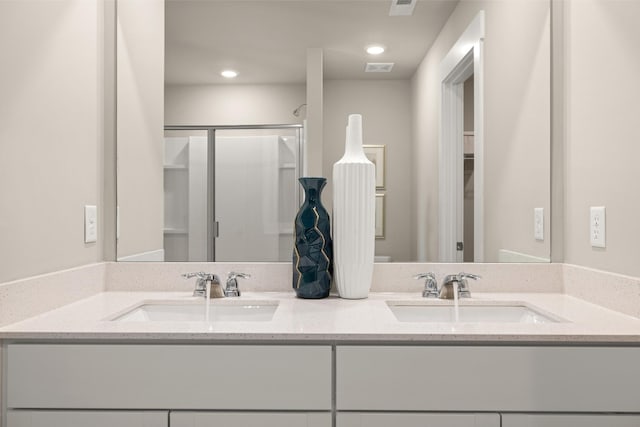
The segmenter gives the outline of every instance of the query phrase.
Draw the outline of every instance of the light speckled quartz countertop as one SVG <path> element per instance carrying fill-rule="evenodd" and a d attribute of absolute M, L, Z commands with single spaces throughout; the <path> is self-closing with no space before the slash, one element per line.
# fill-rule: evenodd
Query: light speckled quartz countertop
<path fill-rule="evenodd" d="M 188 301 L 204 301 L 183 292 L 104 292 L 99 294 L 25 320 L 0 328 L 0 339 L 67 340 L 166 341 L 234 342 L 238 341 L 384 343 L 390 342 L 437 343 L 547 343 L 558 345 L 576 343 L 640 344 L 640 320 L 566 295 L 537 293 L 475 293 L 467 302 L 485 303 L 495 301 L 526 303 L 532 307 L 567 320 L 567 322 L 534 324 L 500 323 L 434 323 L 398 321 L 387 305 L 389 300 L 422 302 L 426 300 L 413 293 L 373 293 L 366 300 L 346 300 L 335 297 L 319 300 L 305 300 L 296 298 L 293 293 L 247 292 L 237 299 L 212 300 L 214 304 L 235 301 L 277 300 L 279 305 L 271 321 L 213 322 L 196 321 L 152 322 L 126 322 L 108 320 L 144 302 L 156 300 Z M 439 304 L 441 300 L 427 300 Z"/>

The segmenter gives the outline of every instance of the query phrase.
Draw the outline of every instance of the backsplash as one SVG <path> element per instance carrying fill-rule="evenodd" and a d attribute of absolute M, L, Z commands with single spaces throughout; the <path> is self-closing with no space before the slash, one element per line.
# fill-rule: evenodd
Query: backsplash
<path fill-rule="evenodd" d="M 439 282 L 448 274 L 455 274 L 463 271 L 481 275 L 482 279 L 469 285 L 474 292 L 517 292 L 558 293 L 562 292 L 562 264 L 455 264 L 433 263 L 376 263 L 372 280 L 371 292 L 422 292 L 423 281 L 414 280 L 414 276 L 421 272 L 434 271 Z M 188 291 L 193 289 L 194 281 L 181 278 L 181 273 L 200 271 L 218 274 L 223 285 L 228 273 L 232 271 L 251 274 L 251 278 L 241 281 L 240 289 L 262 292 L 275 291 L 283 292 L 292 291 L 292 267 L 290 263 L 119 263 L 109 263 L 106 282 L 108 291 Z"/>
<path fill-rule="evenodd" d="M 564 293 L 593 303 L 625 314 L 640 318 L 640 278 L 622 275 L 569 264 L 563 264 L 563 277 Z"/>
<path fill-rule="evenodd" d="M 98 263 L 14 281 L 0 284 L 0 326 L 2 326 L 22 320 L 99 293 L 105 290 L 105 275 L 109 264 L 103 263 Z"/>

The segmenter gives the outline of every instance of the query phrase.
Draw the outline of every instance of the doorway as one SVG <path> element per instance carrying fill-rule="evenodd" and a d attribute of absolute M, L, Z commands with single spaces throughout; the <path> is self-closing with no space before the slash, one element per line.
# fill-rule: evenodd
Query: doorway
<path fill-rule="evenodd" d="M 439 262 L 482 262 L 484 258 L 484 212 L 483 145 L 484 141 L 483 65 L 484 11 L 480 11 L 466 29 L 442 61 L 440 65 L 441 97 L 441 119 L 439 145 Z M 465 84 L 468 80 L 467 86 L 473 85 L 472 115 L 473 119 L 473 135 L 465 135 Z M 465 160 L 465 136 L 474 148 L 472 160 L 469 152 Z M 472 195 L 467 194 L 469 201 L 465 206 L 465 190 L 469 189 L 468 183 L 472 183 Z M 465 207 L 467 212 L 467 228 L 465 237 Z M 469 172 L 465 176 L 465 166 Z M 471 225 L 471 206 L 473 220 Z M 468 111 L 472 105 L 466 105 Z"/>
<path fill-rule="evenodd" d="M 474 262 L 474 181 L 475 177 L 474 172 L 474 153 L 475 149 L 474 144 L 474 99 L 473 95 L 474 87 L 474 78 L 473 74 L 463 82 L 463 119 L 464 125 L 463 142 L 463 232 L 460 240 L 463 244 L 463 262 Z"/>

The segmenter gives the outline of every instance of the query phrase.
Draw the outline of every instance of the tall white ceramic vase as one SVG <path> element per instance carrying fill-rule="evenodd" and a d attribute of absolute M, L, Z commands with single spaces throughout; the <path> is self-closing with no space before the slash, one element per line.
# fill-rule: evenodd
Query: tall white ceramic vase
<path fill-rule="evenodd" d="M 373 273 L 375 234 L 375 165 L 365 157 L 362 145 L 362 116 L 357 114 L 353 114 L 348 117 L 347 135 L 344 155 L 333 167 L 333 220 L 334 278 L 339 293 L 342 298 L 355 299 L 367 298 L 370 290 Z"/>

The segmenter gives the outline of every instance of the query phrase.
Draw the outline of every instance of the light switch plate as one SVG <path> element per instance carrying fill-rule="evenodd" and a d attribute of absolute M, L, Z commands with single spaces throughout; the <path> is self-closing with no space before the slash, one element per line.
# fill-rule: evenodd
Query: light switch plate
<path fill-rule="evenodd" d="M 544 208 L 534 208 L 534 238 L 541 241 L 544 240 Z"/>
<path fill-rule="evenodd" d="M 606 246 L 606 221 L 605 206 L 599 207 L 590 207 L 590 241 L 592 247 L 605 248 Z"/>
<path fill-rule="evenodd" d="M 98 230 L 97 221 L 97 207 L 94 205 L 86 205 L 84 209 L 85 217 L 84 231 L 85 239 L 85 243 L 93 243 L 97 242 L 97 228 Z"/>

